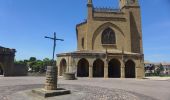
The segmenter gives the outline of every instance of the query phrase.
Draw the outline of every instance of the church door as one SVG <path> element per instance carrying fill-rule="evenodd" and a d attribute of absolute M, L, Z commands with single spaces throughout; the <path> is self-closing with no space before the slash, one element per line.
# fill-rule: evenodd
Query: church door
<path fill-rule="evenodd" d="M 135 78 L 135 63 L 131 60 L 130 60 L 126 62 L 125 67 L 125 78 Z"/>
<path fill-rule="evenodd" d="M 121 65 L 119 61 L 117 59 L 113 59 L 109 61 L 108 70 L 108 74 L 109 78 L 120 78 L 120 65 Z"/>
<path fill-rule="evenodd" d="M 77 77 L 89 77 L 89 64 L 87 60 L 83 58 L 80 60 L 79 60 L 77 68 Z"/>
<path fill-rule="evenodd" d="M 102 60 L 98 59 L 95 61 L 94 60 L 93 67 L 93 77 L 104 77 L 104 62 Z"/>

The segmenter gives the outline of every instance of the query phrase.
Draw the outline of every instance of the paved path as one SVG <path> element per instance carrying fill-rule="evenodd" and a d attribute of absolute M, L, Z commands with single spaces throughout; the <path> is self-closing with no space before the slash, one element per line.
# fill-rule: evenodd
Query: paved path
<path fill-rule="evenodd" d="M 154 80 L 140 79 L 142 80 L 132 79 L 112 79 L 94 78 L 80 78 L 77 80 L 69 81 L 71 80 L 64 80 L 60 78 L 59 79 L 59 84 L 65 84 L 83 86 L 92 86 L 113 89 L 119 89 L 143 95 L 159 100 L 170 100 L 170 80 L 166 80 L 160 81 Z M 5 95 L 9 95 L 12 93 L 30 88 L 38 87 L 42 87 L 45 81 L 45 77 L 4 77 L 0 76 L 0 96 Z"/>

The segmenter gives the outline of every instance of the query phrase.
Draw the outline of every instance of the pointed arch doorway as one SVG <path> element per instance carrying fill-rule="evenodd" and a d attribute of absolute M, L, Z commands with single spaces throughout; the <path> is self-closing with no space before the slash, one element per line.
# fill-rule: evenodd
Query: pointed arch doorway
<path fill-rule="evenodd" d="M 83 58 L 79 60 L 77 68 L 77 77 L 89 77 L 89 62 L 84 58 Z"/>
<path fill-rule="evenodd" d="M 135 78 L 136 76 L 135 68 L 135 64 L 132 60 L 128 60 L 125 64 L 125 78 Z"/>
<path fill-rule="evenodd" d="M 108 69 L 108 77 L 111 78 L 120 78 L 121 74 L 120 75 L 120 70 L 121 62 L 120 64 L 119 60 L 115 59 L 111 59 L 109 62 Z"/>
<path fill-rule="evenodd" d="M 100 59 L 98 59 L 94 61 L 93 66 L 93 77 L 104 77 L 104 62 Z"/>

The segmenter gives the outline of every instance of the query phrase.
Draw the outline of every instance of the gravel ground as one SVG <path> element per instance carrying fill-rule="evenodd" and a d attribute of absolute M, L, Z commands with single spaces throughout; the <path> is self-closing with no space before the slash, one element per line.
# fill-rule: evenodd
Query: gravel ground
<path fill-rule="evenodd" d="M 58 84 L 61 84 L 60 87 L 63 87 L 72 91 L 71 95 L 60 96 L 57 100 L 170 100 L 170 80 L 162 80 L 164 81 L 155 80 L 141 79 L 143 80 L 133 79 L 113 79 L 93 78 L 78 78 L 78 80 L 63 80 L 60 76 Z M 39 88 L 44 86 L 42 85 L 45 81 L 45 77 L 1 77 L 0 75 L 0 100 L 43 100 L 42 98 L 40 99 L 33 99 L 38 96 L 36 96 L 31 94 L 30 93 L 28 89 Z M 46 99 L 49 100 L 56 100 L 56 98 L 49 98 L 51 99 Z"/>
<path fill-rule="evenodd" d="M 139 94 L 128 92 L 123 90 L 115 89 L 110 89 L 98 87 L 85 86 L 77 85 L 66 85 L 60 84 L 59 87 L 65 88 L 70 90 L 73 92 L 69 95 L 66 95 L 57 97 L 47 98 L 46 100 L 66 100 L 70 99 L 68 100 L 154 100 L 156 99 Z M 7 86 L 0 88 L 0 93 L 1 97 L 0 100 L 44 100 L 45 99 L 34 94 L 32 94 L 30 89 L 43 87 L 43 85 L 39 84 L 35 85 L 29 85 L 11 86 Z"/>
<path fill-rule="evenodd" d="M 61 87 L 64 87 L 71 90 L 82 91 L 86 93 L 87 93 L 85 97 L 80 100 L 157 100 L 150 97 L 143 95 L 135 93 L 125 91 L 125 90 L 116 89 L 112 89 L 97 87 L 86 86 L 76 85 L 70 85 L 72 86 L 66 85 L 61 85 Z"/>
<path fill-rule="evenodd" d="M 6 98 L 14 93 L 21 91 L 30 89 L 35 88 L 39 88 L 43 86 L 44 85 L 38 84 L 34 84 L 36 85 L 23 85 L 9 86 L 1 86 L 0 89 L 0 100 L 9 100 Z"/>

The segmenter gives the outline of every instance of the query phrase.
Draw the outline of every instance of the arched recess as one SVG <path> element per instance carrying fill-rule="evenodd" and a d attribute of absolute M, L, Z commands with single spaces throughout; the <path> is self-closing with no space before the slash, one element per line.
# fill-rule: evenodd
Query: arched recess
<path fill-rule="evenodd" d="M 65 59 L 62 59 L 60 63 L 60 76 L 64 76 L 63 75 L 66 71 L 67 67 L 67 63 Z"/>
<path fill-rule="evenodd" d="M 121 74 L 120 68 L 121 64 L 119 60 L 115 59 L 111 59 L 109 62 L 108 69 L 108 77 L 111 78 L 120 78 Z"/>
<path fill-rule="evenodd" d="M 104 62 L 100 59 L 98 59 L 94 61 L 93 66 L 93 77 L 104 77 Z"/>
<path fill-rule="evenodd" d="M 134 61 L 130 60 L 128 60 L 125 64 L 125 78 L 135 78 L 136 76 L 135 65 Z"/>
<path fill-rule="evenodd" d="M 4 72 L 2 64 L 0 62 L 0 75 L 4 75 Z"/>
<path fill-rule="evenodd" d="M 83 58 L 79 60 L 77 67 L 77 77 L 89 77 L 89 62 L 84 58 Z"/>
<path fill-rule="evenodd" d="M 112 28 L 116 29 L 117 30 L 123 35 L 124 38 L 125 36 L 122 30 L 120 29 L 122 28 L 120 28 L 116 25 L 112 23 L 108 22 L 106 23 L 105 23 L 98 27 L 94 33 L 92 39 L 92 49 L 94 49 L 94 43 L 96 38 L 100 32 L 109 27 Z"/>

